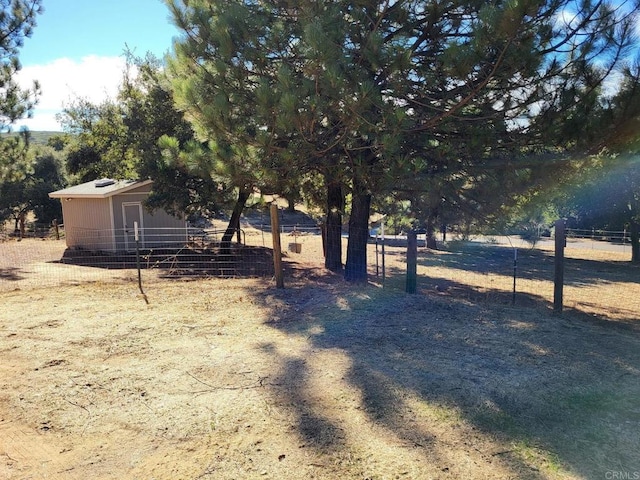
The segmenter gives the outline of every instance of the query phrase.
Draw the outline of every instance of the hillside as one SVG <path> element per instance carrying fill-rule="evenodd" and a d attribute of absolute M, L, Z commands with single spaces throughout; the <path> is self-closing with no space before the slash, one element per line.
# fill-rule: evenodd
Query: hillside
<path fill-rule="evenodd" d="M 37 145 L 46 145 L 49 139 L 54 136 L 63 134 L 63 132 L 55 131 L 29 131 L 30 136 L 32 144 Z M 12 137 L 20 134 L 20 132 L 14 132 L 4 133 L 0 133 L 0 138 L 8 137 Z"/>

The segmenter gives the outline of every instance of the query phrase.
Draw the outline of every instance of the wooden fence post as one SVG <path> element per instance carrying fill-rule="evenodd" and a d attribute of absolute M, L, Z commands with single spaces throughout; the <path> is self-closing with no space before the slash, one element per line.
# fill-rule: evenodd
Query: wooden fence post
<path fill-rule="evenodd" d="M 417 289 L 417 235 L 415 231 L 410 231 L 407 236 L 407 268 L 406 289 L 406 293 L 415 294 Z"/>
<path fill-rule="evenodd" d="M 282 255 L 280 235 L 279 216 L 277 203 L 272 203 L 270 209 L 271 225 L 273 245 L 273 255 L 276 284 L 276 288 L 284 288 L 284 282 L 282 264 Z"/>
<path fill-rule="evenodd" d="M 55 233 L 56 240 L 59 240 L 60 238 L 59 227 L 57 218 L 53 220 L 53 225 Z"/>
<path fill-rule="evenodd" d="M 554 288 L 554 313 L 561 314 L 563 309 L 563 293 L 564 271 L 564 249 L 566 245 L 566 235 L 565 224 L 563 220 L 559 220 L 555 222 L 555 257 Z"/>

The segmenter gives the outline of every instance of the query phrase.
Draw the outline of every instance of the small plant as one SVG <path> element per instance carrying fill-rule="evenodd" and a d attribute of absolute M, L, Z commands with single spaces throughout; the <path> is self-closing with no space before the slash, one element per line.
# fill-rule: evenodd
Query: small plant
<path fill-rule="evenodd" d="M 525 241 L 530 244 L 531 248 L 534 248 L 540 239 L 541 237 L 541 225 L 535 222 L 531 222 L 522 226 L 522 228 L 519 233 L 521 238 Z"/>

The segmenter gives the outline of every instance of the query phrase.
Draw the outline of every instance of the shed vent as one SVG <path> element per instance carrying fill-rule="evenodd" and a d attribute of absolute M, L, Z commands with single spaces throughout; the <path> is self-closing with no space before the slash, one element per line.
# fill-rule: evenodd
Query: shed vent
<path fill-rule="evenodd" d="M 100 179 L 95 181 L 94 185 L 96 186 L 94 187 L 104 187 L 115 184 L 116 182 L 115 180 L 107 178 L 103 178 L 105 179 Z"/>

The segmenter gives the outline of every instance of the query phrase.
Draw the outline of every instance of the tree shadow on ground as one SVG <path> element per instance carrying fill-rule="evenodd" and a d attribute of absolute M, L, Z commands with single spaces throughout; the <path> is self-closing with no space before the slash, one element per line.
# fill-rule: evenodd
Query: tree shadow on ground
<path fill-rule="evenodd" d="M 23 275 L 24 273 L 21 269 L 13 267 L 9 267 L 7 268 L 0 268 L 0 280 L 11 281 L 17 281 L 21 280 L 25 278 Z"/>
<path fill-rule="evenodd" d="M 609 471 L 636 471 L 640 468 L 639 441 L 636 435 L 640 417 L 637 399 L 640 394 L 640 331 L 637 326 L 591 321 L 579 315 L 554 316 L 544 311 L 474 303 L 470 300 L 421 295 L 409 295 L 368 287 L 363 290 L 332 282 L 316 281 L 272 293 L 282 301 L 277 311 L 272 311 L 269 325 L 291 336 L 306 336 L 314 352 L 341 351 L 351 360 L 345 380 L 360 392 L 358 410 L 365 413 L 369 422 L 396 436 L 400 442 L 421 449 L 427 462 L 439 461 L 430 425 L 407 421 L 413 415 L 406 396 L 416 396 L 426 405 L 442 406 L 457 412 L 472 430 L 511 446 L 500 452 L 482 452 L 483 458 L 509 468 L 517 478 L 547 478 L 529 458 L 542 450 L 574 474 L 588 478 L 603 478 Z M 298 414 L 300 436 L 320 447 L 339 447 L 345 440 L 335 433 L 340 431 L 340 421 L 308 401 L 304 364 L 273 353 L 272 357 L 293 389 L 275 389 L 274 395 L 285 396 Z M 316 432 L 304 422 L 311 417 L 320 418 L 322 427 Z M 316 298 L 332 299 L 318 305 Z"/>
<path fill-rule="evenodd" d="M 309 377 L 309 371 L 303 359 L 291 357 L 280 357 L 279 362 L 279 374 L 272 385 L 283 386 L 278 387 L 278 391 L 291 405 L 295 405 L 296 426 L 303 445 L 325 450 L 338 450 L 344 447 L 344 436 L 339 425 L 332 421 L 329 416 L 313 407 L 314 402 L 312 397 L 307 392 L 307 381 Z M 271 356 L 278 356 L 272 345 L 263 345 L 261 349 Z"/>
<path fill-rule="evenodd" d="M 141 249 L 139 259 L 141 269 L 148 270 L 152 269 L 162 272 L 161 278 L 183 278 L 214 277 L 227 278 L 264 277 L 273 275 L 273 259 L 272 250 L 262 247 L 252 247 L 240 245 L 234 245 L 228 252 L 222 253 L 219 248 L 196 248 L 189 246 L 177 249 L 171 248 Z M 66 249 L 61 260 L 53 262 L 84 267 L 100 268 L 110 270 L 137 269 L 138 261 L 135 252 L 100 252 L 77 249 Z"/>
<path fill-rule="evenodd" d="M 457 268 L 463 272 L 487 274 L 487 281 L 482 285 L 477 285 L 477 279 L 465 284 L 463 275 L 458 280 L 442 275 L 433 275 L 437 270 L 427 268 L 428 275 L 418 275 L 418 289 L 420 293 L 446 299 L 467 301 L 488 306 L 510 306 L 518 308 L 535 308 L 546 314 L 551 314 L 554 307 L 553 292 L 553 264 L 549 269 L 548 273 L 534 278 L 519 268 L 517 275 L 515 295 L 512 286 L 513 266 L 511 270 L 489 269 L 478 269 L 476 264 L 472 263 L 466 268 Z M 611 264 L 604 262 L 586 261 L 573 259 L 566 264 L 574 271 L 565 274 L 565 286 L 573 286 L 584 287 L 611 284 L 637 283 L 635 279 L 638 273 L 638 267 L 624 262 L 615 262 Z M 572 304 L 568 301 L 565 293 L 563 311 L 586 321 L 595 321 L 603 325 L 615 322 L 618 326 L 638 324 L 639 312 L 621 305 L 606 304 L 606 317 L 601 316 L 604 308 L 595 296 L 592 302 L 581 300 Z M 390 287 L 405 291 L 406 270 L 395 267 L 387 268 L 387 283 Z M 522 291 L 518 282 L 529 279 L 546 281 L 550 284 L 548 290 L 535 293 Z M 596 264 L 591 271 L 603 277 L 585 276 L 580 274 L 581 268 L 585 264 L 590 266 Z M 494 286 L 490 275 L 499 275 L 504 277 L 507 282 L 500 282 L 502 287 Z M 539 260 L 536 254 L 532 263 L 543 263 L 545 259 Z M 419 265 L 429 264 L 432 260 L 428 258 Z M 449 267 L 449 263 L 443 263 L 445 270 Z M 581 310 L 586 307 L 592 313 Z M 538 274 L 545 267 L 539 267 Z M 537 267 L 529 267 L 530 272 Z"/>

